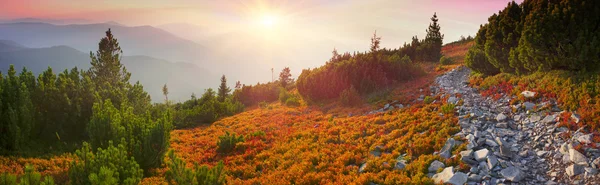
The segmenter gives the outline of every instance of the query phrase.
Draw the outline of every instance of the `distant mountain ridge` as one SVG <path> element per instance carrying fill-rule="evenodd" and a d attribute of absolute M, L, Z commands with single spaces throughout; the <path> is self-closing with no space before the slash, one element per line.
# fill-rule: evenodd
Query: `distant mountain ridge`
<path fill-rule="evenodd" d="M 170 91 L 169 98 L 176 101 L 183 101 L 188 99 L 192 93 L 201 94 L 205 88 L 217 86 L 219 77 L 211 74 L 207 71 L 200 68 L 196 65 L 188 63 L 173 63 L 168 61 L 147 56 L 136 55 L 138 56 L 122 56 L 122 62 L 128 71 L 132 73 L 132 82 L 140 81 L 146 90 L 151 96 L 154 102 L 158 102 L 162 101 L 162 93 L 161 89 L 164 84 L 168 86 Z M 13 41 L 4 40 L 0 40 L 0 70 L 4 75 L 12 63 L 19 72 L 24 67 L 38 75 L 50 66 L 56 74 L 76 66 L 80 69 L 87 69 L 91 66 L 89 54 L 80 51 L 68 46 L 56 46 L 40 48 L 27 48 Z"/>
<path fill-rule="evenodd" d="M 80 24 L 58 25 L 36 22 L 20 22 L 18 23 L 6 23 L 0 24 L 0 39 L 11 40 L 28 47 L 36 48 L 47 47 L 62 45 L 68 46 L 85 52 L 97 50 L 98 41 L 104 36 L 104 32 L 110 28 L 115 36 L 119 39 L 120 45 L 124 50 L 124 55 L 144 55 L 164 59 L 175 62 L 186 62 L 198 64 L 206 64 L 209 52 L 207 48 L 192 41 L 178 37 L 166 31 L 150 26 L 141 26 L 129 27 L 113 22 L 90 24 Z"/>

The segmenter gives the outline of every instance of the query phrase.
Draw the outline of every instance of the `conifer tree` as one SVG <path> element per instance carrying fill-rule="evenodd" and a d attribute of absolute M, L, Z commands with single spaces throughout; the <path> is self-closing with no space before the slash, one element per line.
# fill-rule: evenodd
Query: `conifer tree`
<path fill-rule="evenodd" d="M 289 67 L 285 67 L 281 72 L 279 75 L 279 80 L 282 87 L 285 88 L 292 82 L 291 75 Z"/>
<path fill-rule="evenodd" d="M 227 85 L 227 80 L 225 76 L 226 75 L 223 75 L 220 80 L 221 80 L 221 83 L 218 89 L 218 100 L 223 103 L 229 94 L 231 90 Z"/>
<path fill-rule="evenodd" d="M 437 14 L 435 12 L 432 18 L 431 17 L 431 22 L 427 30 L 426 29 L 427 34 L 425 38 L 425 43 L 427 46 L 426 53 L 427 51 L 427 58 L 425 59 L 432 61 L 439 61 L 439 60 L 441 56 L 441 50 L 443 42 L 443 39 L 444 35 L 440 33 L 441 28 L 438 22 Z"/>

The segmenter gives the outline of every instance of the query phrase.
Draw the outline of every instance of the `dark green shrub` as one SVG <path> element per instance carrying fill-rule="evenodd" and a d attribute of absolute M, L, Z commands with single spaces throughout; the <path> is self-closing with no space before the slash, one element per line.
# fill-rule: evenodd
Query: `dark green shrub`
<path fill-rule="evenodd" d="M 447 56 L 442 56 L 440 59 L 440 65 L 448 65 L 453 63 L 453 61 L 449 58 L 445 57 Z"/>
<path fill-rule="evenodd" d="M 429 96 L 426 96 L 423 101 L 425 102 L 423 103 L 429 104 L 433 102 L 434 100 L 435 99 Z"/>
<path fill-rule="evenodd" d="M 87 185 L 102 181 L 112 182 L 116 180 L 118 184 L 134 185 L 139 183 L 143 176 L 143 171 L 137 163 L 134 158 L 129 156 L 125 144 L 119 144 L 116 148 L 110 140 L 106 149 L 99 148 L 95 154 L 88 143 L 84 142 L 83 147 L 75 152 L 79 160 L 73 161 L 69 171 L 69 176 L 71 184 L 78 184 Z M 121 142 L 126 143 L 123 139 Z"/>
<path fill-rule="evenodd" d="M 235 133 L 233 134 L 228 133 L 230 132 L 226 132 L 226 134 L 222 136 L 219 136 L 219 139 L 217 143 L 217 152 L 222 153 L 228 153 L 233 151 L 236 150 L 236 146 L 237 144 L 245 141 L 243 136 L 241 134 L 238 138 Z"/>
<path fill-rule="evenodd" d="M 298 97 L 290 97 L 286 100 L 285 104 L 286 106 L 291 107 L 297 107 L 301 105 L 300 101 Z"/>
<path fill-rule="evenodd" d="M 17 183 L 17 179 L 16 175 L 7 173 L 4 173 L 0 174 L 0 185 L 16 185 Z"/>
<path fill-rule="evenodd" d="M 170 151 L 168 155 L 171 160 L 168 164 L 168 170 L 165 175 L 167 180 L 170 184 L 174 183 L 178 184 L 201 185 L 219 185 L 226 184 L 224 168 L 224 165 L 221 160 L 217 165 L 211 168 L 205 165 L 200 166 L 195 163 L 195 170 L 190 169 L 186 167 L 186 163 L 175 155 L 173 151 Z"/>
<path fill-rule="evenodd" d="M 441 109 L 441 112 L 445 114 L 449 114 L 453 113 L 455 108 L 455 104 L 444 104 L 446 105 L 442 105 L 440 109 Z"/>
<path fill-rule="evenodd" d="M 355 106 L 360 104 L 361 102 L 361 98 L 360 96 L 354 87 L 353 86 L 345 90 L 340 93 L 339 100 L 343 105 L 348 106 Z"/>

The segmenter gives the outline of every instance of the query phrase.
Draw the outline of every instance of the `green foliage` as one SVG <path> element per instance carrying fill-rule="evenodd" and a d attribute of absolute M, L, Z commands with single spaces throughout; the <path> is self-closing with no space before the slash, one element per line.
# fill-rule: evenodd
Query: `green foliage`
<path fill-rule="evenodd" d="M 450 114 L 455 112 L 454 111 L 456 105 L 451 103 L 450 104 L 446 104 L 441 106 L 441 108 L 440 108 L 442 113 L 446 114 Z"/>
<path fill-rule="evenodd" d="M 279 75 L 279 81 L 281 85 L 281 87 L 286 88 L 293 82 L 293 79 L 290 77 L 293 75 L 291 75 L 289 67 L 285 67 L 281 72 Z"/>
<path fill-rule="evenodd" d="M 400 48 L 396 49 L 380 49 L 379 46 L 382 39 L 375 34 L 371 39 L 371 48 L 370 52 L 364 53 L 345 53 L 341 55 L 334 50 L 332 58 L 323 66 L 313 69 L 306 69 L 302 71 L 296 83 L 298 91 L 305 100 L 316 101 L 338 98 L 343 91 L 353 86 L 359 94 L 367 94 L 381 89 L 385 89 L 398 82 L 410 80 L 423 74 L 423 69 L 411 61 L 432 61 L 436 62 L 440 60 L 443 40 L 443 35 L 440 31 L 440 26 L 436 14 L 431 18 L 432 22 L 427 30 L 427 34 L 426 39 L 420 40 L 415 36 L 410 44 L 406 44 Z"/>
<path fill-rule="evenodd" d="M 297 96 L 293 96 L 291 97 L 290 97 L 286 100 L 285 105 L 289 107 L 297 107 L 301 105 L 299 98 Z"/>
<path fill-rule="evenodd" d="M 440 59 L 440 65 L 449 65 L 453 63 L 453 61 L 451 59 L 444 56 L 443 55 Z"/>
<path fill-rule="evenodd" d="M 116 174 L 105 166 L 101 166 L 98 174 L 94 173 L 90 174 L 89 176 L 89 180 L 92 185 L 116 185 L 119 183 L 118 178 L 119 180 L 118 174 Z"/>
<path fill-rule="evenodd" d="M 69 176 L 71 184 L 112 184 L 116 180 L 117 184 L 138 184 L 141 180 L 143 176 L 143 171 L 137 163 L 134 158 L 129 156 L 126 145 L 124 144 L 119 144 L 115 147 L 111 140 L 106 149 L 98 148 L 97 152 L 94 154 L 91 147 L 88 143 L 84 142 L 83 147 L 75 152 L 79 160 L 73 161 L 71 166 L 69 169 Z M 124 139 L 120 142 L 125 143 Z"/>
<path fill-rule="evenodd" d="M 430 96 L 426 96 L 423 101 L 424 101 L 425 104 L 429 104 L 433 102 L 434 100 L 434 98 Z"/>
<path fill-rule="evenodd" d="M 17 183 L 17 179 L 16 175 L 13 174 L 3 173 L 1 174 L 0 175 L 0 185 L 16 185 Z"/>
<path fill-rule="evenodd" d="M 210 168 L 204 165 L 199 166 L 195 163 L 195 170 L 190 169 L 186 167 L 186 163 L 175 155 L 173 151 L 170 151 L 168 155 L 171 160 L 168 163 L 168 169 L 165 175 L 167 180 L 169 184 L 204 185 L 219 185 L 226 184 L 224 168 L 224 164 L 220 162 L 212 168 Z"/>
<path fill-rule="evenodd" d="M 242 135 L 238 136 L 237 137 L 235 133 L 231 134 L 228 132 L 226 132 L 226 134 L 222 136 L 219 136 L 219 140 L 217 142 L 217 152 L 222 153 L 228 153 L 233 151 L 236 150 L 237 144 L 245 141 L 244 137 Z"/>
<path fill-rule="evenodd" d="M 121 111 L 113 106 L 110 100 L 106 100 L 104 103 L 100 102 L 95 103 L 93 109 L 93 114 L 89 124 L 87 130 L 90 135 L 90 141 L 93 146 L 103 148 L 109 147 L 114 140 L 117 144 L 126 146 L 128 152 L 133 155 L 142 169 L 147 170 L 151 168 L 158 167 L 162 164 L 162 160 L 164 155 L 168 149 L 169 145 L 170 132 L 172 129 L 172 119 L 168 111 L 159 118 L 154 121 L 148 113 L 140 115 L 133 114 L 134 108 L 125 104 L 121 106 Z"/>
<path fill-rule="evenodd" d="M 548 1 L 542 0 L 531 0 L 518 4 L 514 2 L 509 3 L 507 7 L 498 13 L 491 16 L 486 24 L 481 27 L 476 37 L 476 45 L 469 52 L 466 58 L 466 64 L 477 72 L 488 75 L 492 75 L 501 72 L 520 74 L 527 74 L 537 71 L 546 71 L 556 69 L 564 69 L 574 71 L 593 71 L 599 68 L 600 53 L 600 35 L 597 24 L 600 20 L 599 1 L 571 0 Z"/>
<path fill-rule="evenodd" d="M 339 100 L 343 105 L 348 106 L 356 106 L 360 104 L 362 100 L 360 96 L 356 90 L 352 85 L 351 87 L 345 90 L 340 93 Z"/>
<path fill-rule="evenodd" d="M 194 126 L 200 124 L 212 123 L 220 118 L 233 115 L 243 111 L 245 106 L 240 102 L 227 97 L 224 102 L 218 101 L 213 90 L 209 88 L 205 92 L 200 99 L 194 97 L 182 103 L 178 103 L 172 106 L 174 113 L 174 124 L 176 128 L 184 128 Z M 164 110 L 159 111 L 160 112 L 164 112 Z M 162 108 L 166 110 L 166 107 Z"/>
<path fill-rule="evenodd" d="M 271 82 L 269 83 L 261 84 L 259 83 L 252 86 L 242 85 L 241 88 L 235 90 L 233 94 L 233 99 L 242 103 L 246 106 L 250 106 L 259 104 L 261 102 L 272 102 L 278 100 L 280 93 L 280 87 L 278 83 Z"/>
<path fill-rule="evenodd" d="M 42 177 L 40 173 L 36 172 L 34 167 L 30 164 L 26 164 L 24 169 L 24 173 L 19 179 L 19 183 L 17 183 L 17 176 L 15 175 L 6 173 L 0 174 L 0 185 L 54 185 L 54 181 L 52 177 L 48 176 L 44 177 L 43 181 L 42 182 Z"/>
<path fill-rule="evenodd" d="M 221 80 L 221 83 L 218 89 L 218 99 L 220 102 L 224 102 L 227 97 L 228 97 L 231 90 L 227 85 L 227 80 L 225 76 L 226 75 L 223 75 L 220 80 Z"/>
<path fill-rule="evenodd" d="M 288 99 L 289 97 L 290 99 L 290 95 L 285 88 L 280 88 L 279 91 L 279 100 L 281 103 L 285 103 Z"/>

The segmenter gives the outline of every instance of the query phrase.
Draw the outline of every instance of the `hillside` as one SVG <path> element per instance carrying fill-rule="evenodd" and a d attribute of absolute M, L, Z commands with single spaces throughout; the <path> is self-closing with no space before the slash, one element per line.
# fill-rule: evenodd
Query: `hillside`
<path fill-rule="evenodd" d="M 149 92 L 152 98 L 156 102 L 163 102 L 161 87 L 167 83 L 171 89 L 171 99 L 177 101 L 182 101 L 189 98 L 192 93 L 202 93 L 205 88 L 210 87 L 215 87 L 218 82 L 218 76 L 196 66 L 197 65 L 186 63 L 173 63 L 168 61 L 146 56 L 124 56 L 122 59 L 124 66 L 133 74 L 131 80 L 133 82 L 139 81 L 144 85 L 144 89 Z M 1 70 L 4 74 L 12 63 L 19 71 L 24 67 L 31 71 L 36 75 L 47 69 L 49 66 L 57 73 L 75 67 L 82 69 L 88 69 L 90 66 L 90 55 L 67 46 L 56 46 L 45 48 L 25 48 L 15 42 L 9 41 L 0 41 L 0 72 Z"/>
<path fill-rule="evenodd" d="M 123 48 L 127 48 L 125 55 L 143 55 L 168 60 L 174 62 L 186 62 L 198 64 L 207 64 L 208 50 L 203 46 L 194 42 L 181 38 L 163 30 L 149 26 L 142 26 L 130 27 L 108 23 L 56 25 L 44 23 L 26 22 L 18 23 L 6 23 L 0 24 L 0 39 L 11 40 L 28 47 L 36 48 L 57 46 L 62 45 L 68 46 L 84 52 L 97 50 L 97 35 L 102 35 L 104 31 L 110 28 L 121 37 L 120 43 Z"/>

